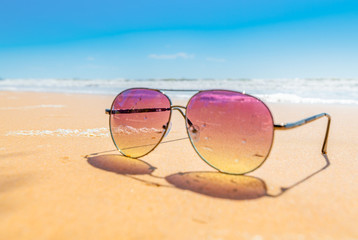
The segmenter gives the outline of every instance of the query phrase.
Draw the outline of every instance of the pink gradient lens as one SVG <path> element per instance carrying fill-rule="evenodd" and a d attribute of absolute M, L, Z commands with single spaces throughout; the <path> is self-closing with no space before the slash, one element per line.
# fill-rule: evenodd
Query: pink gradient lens
<path fill-rule="evenodd" d="M 171 104 L 169 99 L 165 95 L 158 91 L 149 89 L 129 89 L 119 94 L 115 99 L 111 107 L 110 126 L 112 138 L 117 148 L 126 156 L 135 158 L 143 156 L 150 152 L 159 144 L 165 133 L 170 119 L 171 112 L 170 108 Z"/>
<path fill-rule="evenodd" d="M 195 149 L 202 159 L 215 168 L 223 172 L 235 174 L 241 174 L 249 172 L 257 168 L 264 162 L 270 151 L 273 139 L 273 121 L 271 113 L 265 104 L 254 97 L 237 92 L 221 90 L 213 90 L 209 91 L 202 91 L 192 97 L 187 106 L 186 115 L 186 124 L 191 142 Z"/>

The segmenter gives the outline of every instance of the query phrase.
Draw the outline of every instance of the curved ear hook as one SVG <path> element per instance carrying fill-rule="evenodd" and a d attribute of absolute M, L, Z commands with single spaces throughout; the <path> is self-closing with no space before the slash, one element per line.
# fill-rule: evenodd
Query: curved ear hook
<path fill-rule="evenodd" d="M 277 130 L 286 130 L 298 127 L 306 124 L 315 120 L 319 119 L 323 117 L 327 117 L 328 118 L 325 136 L 321 152 L 323 153 L 321 154 L 327 154 L 327 148 L 329 131 L 330 129 L 331 117 L 329 114 L 325 113 L 321 113 L 299 121 L 291 123 L 288 123 L 274 124 L 274 129 Z"/>

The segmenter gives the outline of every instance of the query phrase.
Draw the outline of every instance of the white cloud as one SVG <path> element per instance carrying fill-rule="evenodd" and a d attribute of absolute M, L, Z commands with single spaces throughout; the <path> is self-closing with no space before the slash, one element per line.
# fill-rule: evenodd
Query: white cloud
<path fill-rule="evenodd" d="M 85 59 L 88 61 L 94 61 L 96 59 L 94 57 L 90 56 Z"/>
<path fill-rule="evenodd" d="M 151 54 L 147 57 L 154 59 L 164 60 L 171 59 L 180 59 L 178 58 L 187 59 L 194 58 L 194 56 L 193 54 L 189 54 L 184 52 L 178 52 L 180 53 L 172 54 Z"/>
<path fill-rule="evenodd" d="M 206 58 L 207 61 L 216 62 L 226 62 L 226 59 L 222 58 L 217 58 L 210 57 Z"/>

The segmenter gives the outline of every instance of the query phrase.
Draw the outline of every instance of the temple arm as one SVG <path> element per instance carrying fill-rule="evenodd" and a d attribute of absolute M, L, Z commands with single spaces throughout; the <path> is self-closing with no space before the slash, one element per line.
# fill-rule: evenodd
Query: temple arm
<path fill-rule="evenodd" d="M 123 109 L 117 110 L 105 109 L 105 113 L 110 115 L 113 114 L 124 114 L 139 113 L 158 112 L 169 111 L 172 109 L 170 108 L 143 108 L 141 109 Z M 185 118 L 185 115 L 183 111 L 177 106 L 172 106 L 172 108 L 179 110 L 179 111 L 184 118 Z M 193 126 L 192 122 L 188 119 L 187 118 L 189 126 Z"/>
<path fill-rule="evenodd" d="M 126 109 L 116 110 L 106 109 L 105 112 L 107 114 L 122 114 L 139 113 L 156 112 L 170 111 L 172 109 L 168 108 L 145 108 L 141 109 Z"/>
<path fill-rule="evenodd" d="M 330 127 L 331 119 L 330 115 L 326 113 L 322 113 L 296 122 L 291 123 L 287 123 L 275 124 L 274 127 L 275 130 L 286 130 L 298 127 L 306 124 L 315 120 L 319 119 L 323 117 L 327 117 L 328 119 L 326 130 L 326 132 L 322 148 L 322 154 L 326 154 L 327 152 L 327 148 L 329 131 Z"/>

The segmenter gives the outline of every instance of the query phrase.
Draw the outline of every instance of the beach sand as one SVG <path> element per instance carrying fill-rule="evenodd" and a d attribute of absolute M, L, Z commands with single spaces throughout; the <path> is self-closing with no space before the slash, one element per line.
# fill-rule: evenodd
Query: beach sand
<path fill-rule="evenodd" d="M 254 240 L 281 239 L 358 239 L 358 187 L 357 183 L 358 161 L 358 107 L 344 105 L 268 104 L 276 122 L 293 122 L 324 111 L 332 115 L 332 121 L 326 159 L 320 152 L 324 136 L 327 120 L 323 118 L 293 130 L 275 132 L 275 140 L 270 155 L 262 167 L 246 176 L 235 176 L 218 173 L 199 158 L 186 137 L 184 120 L 178 112 L 173 112 L 171 132 L 151 154 L 136 160 L 121 156 L 115 149 L 108 131 L 108 115 L 104 115 L 104 108 L 109 108 L 114 96 L 44 93 L 0 92 L 0 239 L 211 239 L 250 239 Z M 179 104 L 183 102 L 173 100 L 173 104 Z"/>

